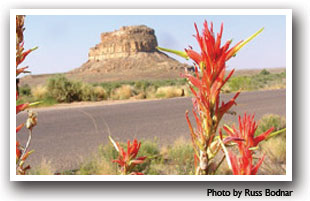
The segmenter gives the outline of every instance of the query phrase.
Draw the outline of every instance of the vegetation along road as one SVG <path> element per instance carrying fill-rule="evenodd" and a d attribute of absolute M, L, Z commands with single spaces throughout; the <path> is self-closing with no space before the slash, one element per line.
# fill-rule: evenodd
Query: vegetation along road
<path fill-rule="evenodd" d="M 182 136 L 189 139 L 189 132 L 185 117 L 185 111 L 189 110 L 192 118 L 191 112 L 192 108 L 191 98 L 171 98 L 173 99 L 154 100 L 139 102 L 133 102 L 121 104 L 85 106 L 62 108 L 44 108 L 34 109 L 38 114 L 38 124 L 33 131 L 33 137 L 31 148 L 36 152 L 26 161 L 33 166 L 39 165 L 42 159 L 53 162 L 51 163 L 57 170 L 74 169 L 80 161 L 88 157 L 97 150 L 99 145 L 104 143 L 108 143 L 108 134 L 112 135 L 115 139 L 124 142 L 135 137 L 139 139 L 152 139 L 157 138 L 159 144 L 165 144 L 172 143 Z M 285 116 L 286 112 L 285 90 L 271 90 L 268 91 L 242 92 L 237 100 L 238 105 L 232 107 L 232 110 L 241 115 L 245 112 L 250 113 L 255 113 L 256 119 L 260 119 L 264 114 L 271 113 Z M 227 114 L 224 118 L 223 122 L 228 123 L 236 122 L 237 116 Z M 27 135 L 27 131 L 24 127 L 17 137 L 22 142 L 26 141 Z M 26 118 L 26 112 L 17 116 L 17 124 L 22 123 Z M 234 94 L 225 94 L 222 98 L 226 101 L 231 98 Z"/>

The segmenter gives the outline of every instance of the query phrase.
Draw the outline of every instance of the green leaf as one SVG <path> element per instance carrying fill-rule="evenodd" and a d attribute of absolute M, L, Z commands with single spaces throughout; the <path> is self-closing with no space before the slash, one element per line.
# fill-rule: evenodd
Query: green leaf
<path fill-rule="evenodd" d="M 108 136 L 109 139 L 112 144 L 115 148 L 118 153 L 119 151 L 118 147 L 116 143 L 112 138 L 111 136 Z"/>
<path fill-rule="evenodd" d="M 255 33 L 249 37 L 237 46 L 235 52 L 236 53 L 245 45 L 253 39 L 265 29 L 263 28 L 260 29 Z"/>
<path fill-rule="evenodd" d="M 166 48 L 158 47 L 158 46 L 155 48 L 161 51 L 169 52 L 175 54 L 184 58 L 187 60 L 189 59 L 189 58 L 186 52 L 184 51 L 174 50 Z"/>
<path fill-rule="evenodd" d="M 286 128 L 283 128 L 283 129 L 276 131 L 270 134 L 269 135 L 266 139 L 266 140 L 270 139 L 270 138 L 282 133 L 284 133 L 285 130 L 286 132 Z"/>

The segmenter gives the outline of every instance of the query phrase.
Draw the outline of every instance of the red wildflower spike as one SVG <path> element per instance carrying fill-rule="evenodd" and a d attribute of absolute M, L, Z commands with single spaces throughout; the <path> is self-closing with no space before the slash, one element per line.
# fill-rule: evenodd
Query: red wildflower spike
<path fill-rule="evenodd" d="M 225 103 L 220 101 L 220 93 L 223 86 L 231 77 L 235 70 L 232 70 L 225 79 L 226 67 L 226 62 L 233 56 L 248 42 L 260 33 L 260 31 L 256 33 L 249 38 L 236 44 L 234 47 L 230 48 L 232 41 L 227 41 L 222 47 L 223 23 L 221 25 L 220 32 L 215 35 L 213 29 L 213 23 L 211 22 L 209 27 L 207 20 L 203 24 L 203 31 L 200 33 L 195 22 L 194 26 L 196 32 L 195 36 L 200 48 L 200 52 L 193 51 L 191 47 L 185 50 L 185 52 L 190 59 L 194 62 L 194 73 L 187 73 L 180 76 L 187 78 L 190 86 L 189 87 L 194 96 L 192 100 L 193 104 L 193 112 L 196 122 L 197 129 L 194 130 L 186 112 L 186 119 L 190 129 L 191 137 L 195 152 L 196 157 L 202 157 L 202 153 L 207 153 L 208 147 L 214 141 L 218 126 L 222 118 L 236 102 L 235 101 L 240 93 L 238 91 L 231 100 Z M 234 135 L 225 139 L 226 142 L 233 140 L 240 142 L 243 138 L 235 133 Z M 196 170 L 196 172 L 202 172 L 207 173 L 207 169 L 203 169 L 209 165 L 204 162 L 206 165 L 199 167 L 201 171 Z M 228 131 L 233 135 L 233 131 Z M 242 164 L 246 164 L 245 160 Z M 258 137 L 257 141 L 261 139 Z"/>
<path fill-rule="evenodd" d="M 127 151 L 125 152 L 123 148 L 123 147 L 120 146 L 118 142 L 116 142 L 109 136 L 110 141 L 111 141 L 114 146 L 118 151 L 119 155 L 117 160 L 112 160 L 112 162 L 117 163 L 120 165 L 122 174 L 125 175 L 125 174 L 129 174 L 132 169 L 135 165 L 142 164 L 146 158 L 145 156 L 136 158 L 137 155 L 141 145 L 141 142 L 138 142 L 137 139 L 134 139 L 132 143 L 128 140 L 127 143 Z M 116 148 L 115 146 L 116 144 Z"/>
<path fill-rule="evenodd" d="M 238 170 L 232 170 L 235 175 L 238 171 L 238 174 L 256 174 L 258 170 L 264 159 L 264 157 L 261 158 L 256 164 L 257 165 L 253 165 L 253 158 L 252 156 L 253 152 L 250 148 L 257 146 L 258 143 L 265 139 L 272 132 L 273 128 L 272 128 L 267 131 L 256 137 L 254 137 L 255 132 L 258 126 L 254 120 L 254 115 L 250 116 L 251 115 L 247 116 L 246 113 L 242 119 L 239 115 L 239 130 L 237 130 L 233 127 L 232 129 L 226 126 L 224 126 L 224 130 L 227 132 L 229 136 L 242 138 L 245 140 L 243 141 L 236 141 L 238 144 L 239 153 L 242 154 L 237 165 L 236 160 L 236 159 L 232 157 L 231 156 L 231 160 L 234 160 L 235 164 L 234 168 L 238 167 Z"/>

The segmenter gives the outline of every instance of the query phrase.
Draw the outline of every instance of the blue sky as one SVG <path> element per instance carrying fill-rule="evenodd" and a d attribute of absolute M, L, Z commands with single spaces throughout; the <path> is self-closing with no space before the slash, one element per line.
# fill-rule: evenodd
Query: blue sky
<path fill-rule="evenodd" d="M 61 72 L 65 72 L 81 66 L 87 59 L 89 48 L 94 46 L 100 42 L 100 33 L 113 31 L 118 29 L 122 26 L 143 24 L 155 29 L 156 34 L 159 46 L 175 49 L 182 50 L 190 45 L 196 50 L 198 50 L 197 42 L 193 36 L 195 33 L 194 22 L 196 22 L 200 30 L 204 21 L 213 22 L 215 32 L 219 31 L 221 22 L 224 22 L 223 42 L 233 38 L 233 44 L 249 36 L 254 33 L 262 27 L 266 29 L 256 38 L 248 44 L 238 53 L 237 57 L 231 59 L 228 63 L 228 68 L 242 69 L 280 67 L 285 67 L 286 57 L 285 58 L 286 46 L 286 27 L 285 16 L 237 15 L 214 16 L 209 15 L 201 16 L 196 15 L 194 16 L 189 15 L 183 16 L 179 15 L 173 16 L 135 16 L 131 15 L 127 16 L 110 16 L 106 15 L 98 16 L 91 16 L 83 15 L 79 16 L 35 15 L 27 15 L 25 23 L 25 49 L 37 46 L 40 48 L 30 54 L 25 61 L 23 65 L 29 65 L 32 74 L 40 74 Z M 174 57 L 182 62 L 187 62 L 181 58 Z"/>

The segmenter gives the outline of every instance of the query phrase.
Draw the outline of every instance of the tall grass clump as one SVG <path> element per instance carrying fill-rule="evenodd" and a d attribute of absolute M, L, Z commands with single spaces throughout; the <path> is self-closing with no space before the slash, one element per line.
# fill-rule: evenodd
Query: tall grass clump
<path fill-rule="evenodd" d="M 48 95 L 48 91 L 47 87 L 40 85 L 37 86 L 32 89 L 32 93 L 33 97 L 37 100 L 41 100 L 47 97 Z"/>
<path fill-rule="evenodd" d="M 175 168 L 176 174 L 181 175 L 191 175 L 195 174 L 194 157 L 194 152 L 193 148 L 190 143 L 191 142 L 186 141 L 182 138 L 181 138 L 177 140 L 176 140 L 172 147 L 168 147 L 167 152 L 167 157 L 170 164 Z"/>
<path fill-rule="evenodd" d="M 122 85 L 122 86 L 118 88 L 113 91 L 112 90 L 111 98 L 114 100 L 121 100 L 128 99 L 135 94 L 134 93 L 134 92 L 131 86 L 129 85 Z"/>
<path fill-rule="evenodd" d="M 160 98 L 170 98 L 184 96 L 184 89 L 174 86 L 166 86 L 164 87 L 159 87 L 156 92 L 155 97 Z"/>
<path fill-rule="evenodd" d="M 52 166 L 52 165 L 51 161 L 47 161 L 46 159 L 43 159 L 39 165 L 30 170 L 29 174 L 32 175 L 53 175 L 55 174 L 55 170 Z"/>

